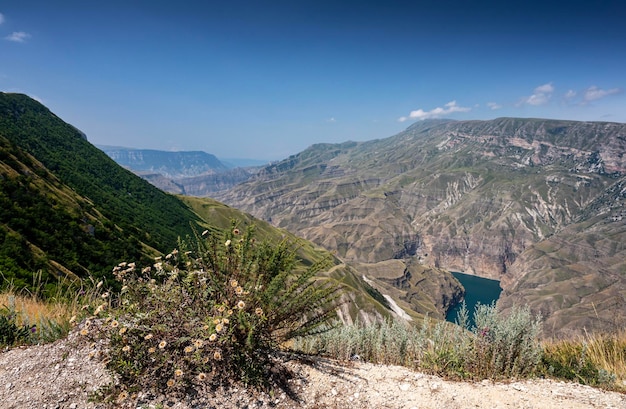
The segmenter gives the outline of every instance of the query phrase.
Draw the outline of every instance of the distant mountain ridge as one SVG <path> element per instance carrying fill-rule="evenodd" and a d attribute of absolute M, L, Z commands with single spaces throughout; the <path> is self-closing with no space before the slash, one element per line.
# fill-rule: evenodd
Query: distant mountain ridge
<path fill-rule="evenodd" d="M 122 166 L 137 172 L 158 173 L 171 179 L 197 176 L 203 174 L 224 172 L 230 169 L 216 157 L 209 153 L 201 151 L 165 151 L 149 149 L 139 149 L 101 145 L 96 146 Z"/>
<path fill-rule="evenodd" d="M 264 162 L 242 159 L 233 159 L 233 163 L 257 163 L 243 167 L 235 167 L 229 163 L 228 166 L 213 155 L 202 151 L 177 151 L 173 152 L 147 149 L 139 149 L 98 145 L 99 148 L 120 165 L 132 171 L 155 186 L 169 193 L 180 194 L 203 197 L 210 196 L 214 193 L 227 189 L 250 178 Z"/>
<path fill-rule="evenodd" d="M 606 326 L 616 315 L 626 305 L 626 235 L 625 231 L 626 124 L 603 122 L 582 122 L 543 119 L 500 118 L 487 121 L 461 121 L 441 120 L 417 122 L 396 136 L 372 141 L 314 145 L 298 154 L 264 168 L 248 181 L 215 195 L 217 199 L 292 231 L 354 262 L 378 262 L 401 259 L 501 280 L 504 289 L 500 305 L 527 304 L 547 316 L 551 334 Z"/>

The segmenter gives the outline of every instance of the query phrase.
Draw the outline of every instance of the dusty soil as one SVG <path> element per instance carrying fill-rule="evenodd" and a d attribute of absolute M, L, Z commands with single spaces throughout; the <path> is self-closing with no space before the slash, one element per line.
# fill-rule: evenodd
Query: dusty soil
<path fill-rule="evenodd" d="M 282 390 L 272 395 L 235 387 L 205 392 L 179 400 L 143 394 L 114 406 L 134 408 L 174 408 L 178 409 L 207 408 L 410 408 L 547 408 L 605 408 L 626 409 L 626 395 L 615 392 L 608 392 L 582 385 L 545 380 L 535 380 L 506 383 L 494 383 L 486 381 L 476 383 L 447 381 L 437 377 L 412 371 L 405 368 L 357 362 L 342 363 L 320 358 L 302 360 L 293 357 L 285 362 L 295 375 L 289 382 L 296 395 L 296 401 Z M 94 391 L 110 382 L 111 377 L 97 357 L 97 352 L 101 345 L 88 344 L 73 332 L 68 338 L 52 344 L 13 349 L 0 353 L 0 409 L 54 409 L 105 408 L 103 404 L 88 401 Z"/>

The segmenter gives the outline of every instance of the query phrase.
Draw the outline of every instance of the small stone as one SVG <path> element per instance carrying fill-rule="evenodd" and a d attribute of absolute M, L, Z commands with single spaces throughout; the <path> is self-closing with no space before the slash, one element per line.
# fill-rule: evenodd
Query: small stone
<path fill-rule="evenodd" d="M 410 385 L 408 383 L 404 383 L 399 386 L 400 390 L 404 391 L 408 391 L 410 389 Z"/>

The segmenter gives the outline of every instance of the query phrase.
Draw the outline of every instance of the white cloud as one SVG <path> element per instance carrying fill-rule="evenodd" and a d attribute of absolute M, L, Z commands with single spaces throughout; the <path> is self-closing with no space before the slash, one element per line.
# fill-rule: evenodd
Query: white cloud
<path fill-rule="evenodd" d="M 9 41 L 22 43 L 26 41 L 27 39 L 31 37 L 31 35 L 25 32 L 13 32 L 12 34 L 5 37 L 5 39 Z"/>
<path fill-rule="evenodd" d="M 621 92 L 621 88 L 614 88 L 606 90 L 598 88 L 597 86 L 592 86 L 584 91 L 583 98 L 583 102 L 586 103 L 603 98 L 610 95 L 617 94 Z"/>
<path fill-rule="evenodd" d="M 488 102 L 487 105 L 491 110 L 497 110 L 502 108 L 502 105 L 498 104 L 494 102 Z"/>
<path fill-rule="evenodd" d="M 551 97 L 554 91 L 554 87 L 551 83 L 547 83 L 539 86 L 534 89 L 534 93 L 532 95 L 523 98 L 519 105 L 527 104 L 535 106 L 542 105 L 547 103 Z"/>
<path fill-rule="evenodd" d="M 333 123 L 337 121 L 336 120 L 334 117 L 332 117 L 328 119 L 327 122 Z"/>
<path fill-rule="evenodd" d="M 440 107 L 435 108 L 429 111 L 425 111 L 422 109 L 411 111 L 408 117 L 404 116 L 399 118 L 398 121 L 402 122 L 406 121 L 410 119 L 416 119 L 420 120 L 439 117 L 443 115 L 446 115 L 457 112 L 467 112 L 471 110 L 471 108 L 458 106 L 455 100 L 444 105 L 444 108 Z"/>
<path fill-rule="evenodd" d="M 571 89 L 567 91 L 565 95 L 564 94 L 565 99 L 570 100 L 577 96 L 577 92 Z"/>
<path fill-rule="evenodd" d="M 1 13 L 0 14 L 0 26 L 5 20 L 4 15 Z"/>

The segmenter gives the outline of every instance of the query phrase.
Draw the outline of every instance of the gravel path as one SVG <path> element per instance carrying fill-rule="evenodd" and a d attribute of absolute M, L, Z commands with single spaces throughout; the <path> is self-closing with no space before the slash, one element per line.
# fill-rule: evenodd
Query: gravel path
<path fill-rule="evenodd" d="M 487 381 L 476 383 L 447 381 L 437 377 L 412 371 L 405 368 L 356 362 L 341 363 L 321 358 L 304 361 L 291 360 L 285 364 L 297 375 L 289 382 L 299 398 L 297 402 L 282 392 L 272 395 L 250 391 L 243 388 L 209 391 L 183 401 L 172 401 L 163 397 L 139 395 L 132 403 L 121 404 L 116 407 L 141 408 L 174 408 L 179 409 L 228 408 L 416 408 L 442 409 L 469 408 L 526 408 L 541 409 L 566 408 L 570 409 L 597 408 L 626 409 L 626 395 L 614 392 L 608 392 L 581 385 L 547 380 L 535 380 L 507 383 L 494 383 Z M 97 356 L 98 345 L 88 344 L 73 332 L 68 338 L 52 344 L 13 349 L 0 353 L 0 409 L 56 409 L 103 408 L 105 405 L 89 402 L 89 395 L 112 380 Z"/>

